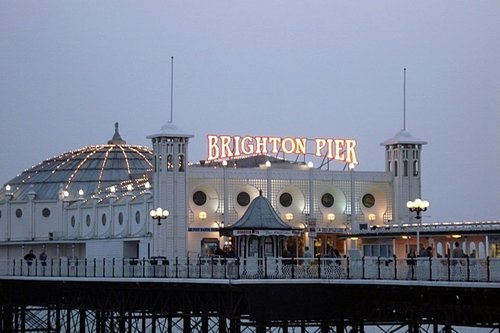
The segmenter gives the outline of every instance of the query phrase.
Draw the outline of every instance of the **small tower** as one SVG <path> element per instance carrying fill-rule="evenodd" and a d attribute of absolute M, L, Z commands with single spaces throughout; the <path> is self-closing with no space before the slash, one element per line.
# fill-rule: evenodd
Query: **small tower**
<path fill-rule="evenodd" d="M 413 216 L 411 216 L 406 206 L 407 201 L 416 199 L 421 197 L 421 156 L 422 146 L 428 143 L 414 137 L 403 128 L 392 138 L 380 144 L 385 146 L 386 155 L 385 159 L 386 167 L 386 172 L 391 172 L 393 175 L 393 204 L 392 221 L 399 223 L 409 223 L 413 222 Z"/>
<path fill-rule="evenodd" d="M 170 122 L 161 128 L 161 133 L 148 136 L 152 141 L 153 149 L 153 199 L 154 209 L 160 207 L 169 211 L 169 218 L 161 225 L 153 224 L 153 247 L 151 253 L 154 256 L 165 256 L 170 259 L 177 257 L 181 259 L 185 258 L 187 254 L 187 228 L 188 224 L 187 189 L 187 178 L 188 145 L 189 139 L 194 135 L 187 134 Z"/>

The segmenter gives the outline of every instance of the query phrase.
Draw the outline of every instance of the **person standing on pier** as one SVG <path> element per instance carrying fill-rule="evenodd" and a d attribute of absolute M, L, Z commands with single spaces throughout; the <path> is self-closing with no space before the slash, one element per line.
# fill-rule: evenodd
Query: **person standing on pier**
<path fill-rule="evenodd" d="M 24 257 L 24 258 L 26 261 L 29 267 L 30 265 L 31 267 L 32 261 L 36 259 L 36 255 L 34 254 L 32 248 Z"/>

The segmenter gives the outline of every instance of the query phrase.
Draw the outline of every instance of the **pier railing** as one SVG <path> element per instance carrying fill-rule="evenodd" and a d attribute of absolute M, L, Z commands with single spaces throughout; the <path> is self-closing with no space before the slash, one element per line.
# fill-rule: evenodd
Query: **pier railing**
<path fill-rule="evenodd" d="M 500 282 L 500 259 L 444 258 L 418 258 L 412 259 L 391 257 L 333 258 L 288 258 L 276 257 L 254 258 L 219 258 L 213 257 L 203 258 L 197 257 L 184 260 L 161 258 L 86 259 L 82 260 L 66 258 L 27 261 L 22 259 L 0 260 L 0 275 L 5 276 L 68 277 L 83 278 L 87 277 L 114 278 L 177 278 L 210 279 L 360 279 L 385 280 L 455 281 Z"/>

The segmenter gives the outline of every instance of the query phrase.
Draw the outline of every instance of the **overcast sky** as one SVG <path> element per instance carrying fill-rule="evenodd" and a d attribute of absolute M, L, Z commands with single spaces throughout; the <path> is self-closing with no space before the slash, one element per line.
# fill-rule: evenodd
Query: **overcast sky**
<path fill-rule="evenodd" d="M 423 197 L 432 203 L 425 219 L 432 221 L 500 220 L 500 1 L 218 1 L 1 1 L 0 5 L 0 183 L 5 184 L 17 174 L 47 158 L 87 145 L 104 143 L 113 136 L 114 122 L 119 121 L 121 135 L 129 144 L 150 145 L 147 135 L 155 133 L 170 119 L 170 57 L 174 55 L 174 123 L 194 135 L 190 148 L 190 160 L 197 161 L 207 156 L 206 135 L 213 134 L 354 138 L 358 140 L 358 171 L 384 171 L 384 150 L 380 143 L 392 136 L 403 127 L 403 68 L 407 67 L 407 129 L 413 136 L 428 141 L 422 155 Z M 343 169 L 343 164 L 335 163 L 335 169 Z"/>

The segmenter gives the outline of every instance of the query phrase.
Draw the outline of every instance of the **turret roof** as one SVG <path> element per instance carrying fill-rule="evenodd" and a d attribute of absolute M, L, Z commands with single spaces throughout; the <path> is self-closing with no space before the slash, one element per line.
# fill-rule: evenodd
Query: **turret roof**
<path fill-rule="evenodd" d="M 409 132 L 404 129 L 401 129 L 395 136 L 381 143 L 381 145 L 385 146 L 395 144 L 427 144 L 427 142 L 417 138 L 413 137 Z"/>

